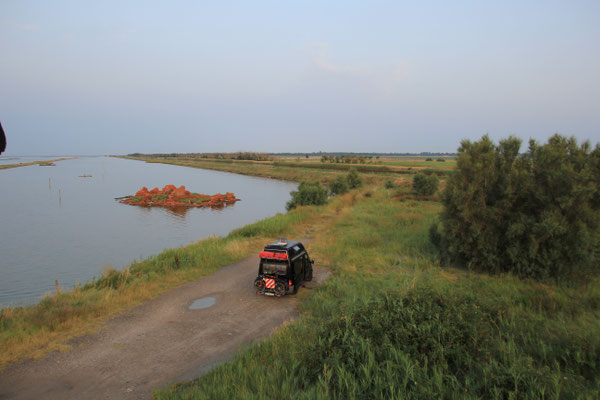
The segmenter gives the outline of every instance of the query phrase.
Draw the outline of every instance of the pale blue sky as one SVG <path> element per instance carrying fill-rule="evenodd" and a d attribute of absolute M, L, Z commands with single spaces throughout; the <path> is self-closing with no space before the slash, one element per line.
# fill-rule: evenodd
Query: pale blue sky
<path fill-rule="evenodd" d="M 463 138 L 477 139 L 487 132 L 496 140 L 511 135 L 544 141 L 555 132 L 600 142 L 600 1 L 594 1 L 284 1 L 48 1 L 0 0 L 0 118 L 8 137 L 7 155 L 96 154 L 123 154 L 135 152 L 296 151 L 454 152 Z"/>

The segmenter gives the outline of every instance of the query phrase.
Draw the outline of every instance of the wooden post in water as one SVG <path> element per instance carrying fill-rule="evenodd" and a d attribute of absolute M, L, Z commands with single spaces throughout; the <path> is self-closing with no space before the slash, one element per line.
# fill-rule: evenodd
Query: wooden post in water
<path fill-rule="evenodd" d="M 51 189 L 51 178 L 49 178 L 48 183 L 49 189 Z"/>
<path fill-rule="evenodd" d="M 61 201 L 61 190 L 59 187 L 59 204 Z"/>

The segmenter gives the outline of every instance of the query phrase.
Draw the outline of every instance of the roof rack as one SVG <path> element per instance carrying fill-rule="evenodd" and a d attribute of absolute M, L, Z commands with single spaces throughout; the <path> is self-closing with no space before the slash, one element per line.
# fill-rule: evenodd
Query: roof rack
<path fill-rule="evenodd" d="M 276 243 L 278 245 L 287 245 L 288 242 L 286 237 L 279 237 Z"/>

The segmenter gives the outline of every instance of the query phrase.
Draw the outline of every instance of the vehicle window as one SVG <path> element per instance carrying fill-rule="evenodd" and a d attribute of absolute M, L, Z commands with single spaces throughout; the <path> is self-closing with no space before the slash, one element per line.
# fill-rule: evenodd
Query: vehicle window
<path fill-rule="evenodd" d="M 264 262 L 263 265 L 263 273 L 266 274 L 285 274 L 286 272 L 286 268 L 287 264 L 285 263 L 268 262 Z"/>

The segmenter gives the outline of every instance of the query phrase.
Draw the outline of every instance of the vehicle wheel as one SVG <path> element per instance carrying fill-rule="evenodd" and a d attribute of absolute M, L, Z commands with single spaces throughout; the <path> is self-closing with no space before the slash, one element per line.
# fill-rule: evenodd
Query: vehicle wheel
<path fill-rule="evenodd" d="M 313 269 L 311 265 L 306 271 L 305 276 L 305 281 L 312 281 L 313 277 Z"/>
<path fill-rule="evenodd" d="M 284 282 L 278 281 L 275 283 L 275 287 L 274 289 L 275 293 L 278 297 L 284 295 L 285 295 L 286 289 Z"/>
<path fill-rule="evenodd" d="M 263 292 L 265 288 L 265 284 L 263 279 L 259 277 L 254 281 L 254 283 L 255 289 L 260 292 Z"/>

